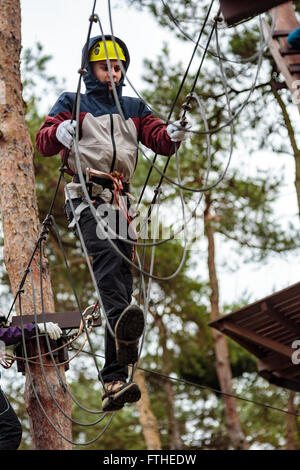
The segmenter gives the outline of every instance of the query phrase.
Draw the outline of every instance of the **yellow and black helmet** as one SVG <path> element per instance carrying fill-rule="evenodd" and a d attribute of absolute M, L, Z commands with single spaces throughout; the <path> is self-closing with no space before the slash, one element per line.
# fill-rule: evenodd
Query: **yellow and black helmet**
<path fill-rule="evenodd" d="M 89 58 L 89 62 L 93 62 L 98 61 L 109 59 L 110 60 L 121 60 L 126 62 L 125 56 L 121 48 L 117 42 L 114 43 L 112 40 L 105 40 L 105 46 L 103 41 L 97 42 L 93 47 Z M 107 55 L 105 54 L 107 50 Z"/>

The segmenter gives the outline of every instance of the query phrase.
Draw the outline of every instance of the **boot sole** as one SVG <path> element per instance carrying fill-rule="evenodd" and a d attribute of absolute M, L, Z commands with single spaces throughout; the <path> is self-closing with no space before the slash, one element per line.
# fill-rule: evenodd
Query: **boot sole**
<path fill-rule="evenodd" d="M 131 383 L 132 384 L 127 384 L 124 388 L 110 397 L 109 397 L 107 402 L 102 407 L 103 412 L 110 411 L 116 411 L 123 408 L 125 403 L 130 403 L 137 402 L 141 397 L 141 393 L 139 388 L 137 384 Z"/>
<path fill-rule="evenodd" d="M 115 403 L 113 399 L 112 398 L 108 398 L 106 403 L 102 405 L 102 411 L 104 412 L 117 411 L 123 408 L 123 404 L 121 404 Z"/>
<path fill-rule="evenodd" d="M 126 403 L 130 403 L 137 402 L 141 397 L 141 393 L 139 388 L 137 384 L 133 383 L 131 383 L 125 388 L 116 393 L 113 397 L 113 401 L 118 405 L 122 405 L 122 406 Z"/>
<path fill-rule="evenodd" d="M 124 365 L 135 364 L 138 359 L 138 341 L 144 330 L 144 325 L 145 325 L 143 312 L 140 307 L 133 305 L 125 309 L 118 321 L 115 328 L 116 342 L 117 358 L 118 364 Z M 125 344 L 127 340 L 129 343 Z"/>

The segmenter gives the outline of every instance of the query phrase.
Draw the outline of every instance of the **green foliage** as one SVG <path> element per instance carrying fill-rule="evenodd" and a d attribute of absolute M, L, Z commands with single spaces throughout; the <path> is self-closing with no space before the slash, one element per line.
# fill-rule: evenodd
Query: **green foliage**
<path fill-rule="evenodd" d="M 61 157 L 57 156 L 47 159 L 38 153 L 35 146 L 35 136 L 44 120 L 44 116 L 40 115 L 39 106 L 42 96 L 49 94 L 50 89 L 54 91 L 57 96 L 61 93 L 61 85 L 56 77 L 49 76 L 47 72 L 47 65 L 52 57 L 45 55 L 42 44 L 37 43 L 34 50 L 27 49 L 23 53 L 23 78 L 24 94 L 26 101 L 26 121 L 31 136 L 34 149 L 34 164 L 36 179 L 36 188 L 40 219 L 41 223 L 45 219 L 49 209 L 59 176 L 59 169 Z M 64 211 L 64 195 L 63 186 L 61 183 L 53 210 L 53 215 L 60 231 L 65 251 L 76 287 L 76 291 L 83 306 L 89 303 L 93 297 L 93 292 L 91 284 L 82 283 L 82 279 L 88 276 L 87 267 L 80 246 L 73 233 L 67 229 L 67 222 Z M 49 261 L 52 278 L 52 283 L 56 304 L 56 310 L 72 310 L 77 308 L 71 285 L 67 281 L 67 272 L 61 250 L 55 233 L 52 229 L 46 247 L 46 252 Z M 39 95 L 35 94 L 37 85 L 39 85 Z M 65 175 L 68 182 L 71 178 Z M 44 88 L 40 87 L 44 84 Z"/>
<path fill-rule="evenodd" d="M 209 389 L 219 389 L 215 366 L 215 356 L 211 330 L 208 324 L 210 316 L 210 287 L 207 281 L 207 273 L 198 267 L 207 256 L 202 245 L 198 251 L 189 251 L 183 267 L 176 277 L 166 281 L 153 280 L 142 365 L 155 372 L 164 371 L 171 375 L 193 383 L 172 381 L 175 398 L 175 415 L 186 449 L 230 449 L 230 444 L 226 427 L 222 396 Z M 203 196 L 203 202 L 212 211 L 214 231 L 224 240 L 232 240 L 245 259 L 245 246 L 251 250 L 251 256 L 261 260 L 271 252 L 290 250 L 295 246 L 295 233 L 292 228 L 287 234 L 273 215 L 273 205 L 280 183 L 280 175 L 258 174 L 253 178 L 246 177 L 241 164 L 222 179 L 222 183 Z M 185 71 L 182 64 L 172 65 L 166 44 L 157 60 L 145 61 L 146 74 L 144 78 L 147 87 L 143 97 L 166 119 Z M 234 342 L 228 340 L 233 374 L 238 392 L 250 399 L 257 399 L 281 407 L 285 406 L 286 392 L 271 387 L 257 380 L 255 358 Z M 254 405 L 241 402 L 240 413 L 243 426 L 251 444 L 282 448 L 285 435 L 283 415 Z M 87 449 L 145 449 L 145 443 L 135 408 L 128 406 L 116 414 L 104 435 Z M 78 242 L 69 230 L 63 213 L 64 199 L 61 187 L 54 210 L 54 216 L 61 232 L 76 288 L 82 305 L 87 305 L 94 296 L 93 289 Z M 47 77 L 47 64 L 50 58 L 45 56 L 40 44 L 34 53 L 26 52 L 27 77 L 23 80 L 27 105 L 27 121 L 32 141 L 43 119 L 38 111 L 39 99 L 36 95 L 37 80 L 46 80 L 46 86 L 59 86 L 53 77 Z M 196 92 L 206 106 L 208 126 L 218 128 L 228 117 L 222 81 L 216 73 L 217 59 L 212 57 L 207 68 L 201 70 Z M 205 135 L 196 134 L 180 148 L 180 165 L 183 184 L 192 187 L 204 186 L 207 168 L 207 140 Z M 270 87 L 262 86 L 251 98 L 248 112 L 235 121 L 235 130 L 240 131 L 246 127 L 255 130 L 254 147 L 264 140 L 264 133 L 268 125 L 266 140 L 283 127 L 281 119 L 262 121 L 261 137 L 257 129 L 259 112 L 266 113 L 270 100 Z M 161 23 L 180 33 L 172 23 L 170 13 L 183 20 L 198 19 L 191 27 L 197 29 L 207 10 L 208 2 L 178 1 L 172 2 L 172 13 L 161 2 L 144 0 L 135 3 L 141 7 L 148 7 Z M 76 308 L 56 237 L 51 233 L 46 248 L 51 270 L 57 311 Z M 71 391 L 89 409 L 100 409 L 100 383 L 87 365 L 86 356 L 79 356 L 72 368 Z M 40 217 L 42 222 L 47 213 L 58 177 L 59 157 L 45 159 L 35 151 L 34 156 Z M 163 449 L 170 449 L 170 420 L 164 385 L 168 379 L 153 373 L 147 373 L 147 382 L 152 408 L 158 420 Z M 175 240 L 157 247 L 154 275 L 166 277 L 175 271 L 183 254 L 182 240 Z M 212 162 L 208 184 L 213 184 L 222 174 L 230 145 L 231 133 L 227 130 L 211 135 Z M 257 52 L 257 30 L 250 29 L 242 34 L 233 32 L 227 37 L 228 51 L 234 58 L 244 58 Z M 225 67 L 229 82 L 229 95 L 236 111 L 245 100 L 244 90 L 249 88 L 250 67 L 238 74 L 230 64 Z M 181 215 L 178 189 L 165 180 L 163 184 L 162 208 L 171 215 Z M 77 441 L 90 441 L 103 429 L 103 423 L 94 426 L 84 427 L 73 424 L 73 438 Z M 145 180 L 149 165 L 141 155 L 133 183 L 137 197 Z M 191 88 L 194 77 L 193 72 L 186 80 L 172 117 L 175 121 L 181 114 L 181 106 Z M 143 204 L 148 207 L 160 175 L 154 170 L 145 193 Z M 74 405 L 73 418 L 81 423 L 95 421 L 97 415 L 89 415 Z M 190 118 L 197 129 L 203 131 L 205 127 L 197 106 L 194 101 Z M 170 178 L 177 179 L 176 160 L 172 158 L 167 174 Z M 199 195 L 184 191 L 185 202 L 196 202 Z M 145 271 L 149 270 L 151 259 L 151 248 L 145 251 Z M 162 171 L 165 163 L 165 157 L 158 157 L 156 164 Z M 236 310 L 243 302 L 243 298 L 239 304 L 224 307 L 224 311 Z M 139 275 L 135 277 L 135 294 L 138 299 Z M 273 70 L 271 64 L 266 74 Z M 30 444 L 24 440 L 24 448 Z M 245 145 L 245 156 L 249 150 Z"/>
<path fill-rule="evenodd" d="M 281 175 L 258 171 L 256 176 L 247 177 L 243 165 L 247 166 L 247 158 L 242 158 L 240 165 L 229 173 L 217 187 L 205 195 L 205 203 L 213 215 L 213 225 L 215 232 L 221 234 L 223 241 L 235 241 L 235 248 L 246 262 L 248 257 L 260 262 L 274 252 L 284 252 L 298 247 L 299 229 L 290 225 L 288 230 L 274 216 L 274 206 L 281 183 Z M 259 84 L 249 100 L 249 104 L 242 116 L 235 119 L 235 136 L 248 135 L 248 141 L 244 141 L 244 157 L 250 156 L 252 150 L 270 147 L 279 152 L 288 150 L 281 116 L 275 113 L 270 116 L 273 98 L 270 85 L 270 78 L 274 72 L 274 65 L 267 52 L 268 64 L 263 69 L 265 83 Z M 180 354 L 174 346 L 173 353 L 173 368 L 179 376 L 197 384 L 219 389 L 214 363 L 215 359 L 209 332 L 201 326 L 201 337 L 197 330 L 190 333 L 183 327 L 174 333 L 168 328 L 168 338 L 174 338 L 174 344 L 185 354 Z M 148 72 L 144 78 L 149 86 L 144 96 L 148 102 L 153 103 L 160 114 L 167 116 L 174 99 L 184 72 L 182 65 L 171 63 L 166 45 L 156 61 L 145 61 Z M 266 445 L 270 448 L 281 448 L 285 437 L 283 414 L 260 407 L 242 403 L 240 414 L 251 445 Z M 254 399 L 258 398 L 262 403 L 266 402 L 265 392 L 270 398 L 269 403 L 275 406 L 284 407 L 281 397 L 287 393 L 279 390 L 280 399 L 276 398 L 273 388 L 266 384 L 256 392 L 255 385 L 260 386 L 259 381 L 254 381 L 249 375 L 243 380 L 244 373 L 256 372 L 256 359 L 235 342 L 228 340 L 233 376 L 238 378 L 245 386 L 242 394 Z M 212 62 L 218 62 L 212 58 L 207 69 L 203 67 L 198 81 L 197 94 L 204 101 L 209 128 L 218 128 L 227 118 L 225 111 L 225 96 L 218 72 L 212 72 Z M 205 136 L 195 135 L 180 150 L 180 161 L 183 184 L 191 186 L 203 185 L 204 172 L 207 166 Z M 258 28 L 247 29 L 242 26 L 239 31 L 229 32 L 222 44 L 222 54 L 227 39 L 228 51 L 236 61 L 254 56 L 258 49 Z M 237 72 L 232 64 L 224 63 L 228 84 L 229 97 L 234 111 L 239 109 L 249 90 L 249 83 L 253 69 L 249 63 L 242 73 Z M 211 137 L 212 163 L 209 182 L 216 181 L 224 168 L 224 157 L 229 148 L 230 136 L 226 130 Z M 217 442 L 212 432 L 207 442 L 201 441 L 201 448 L 208 448 L 211 444 L 218 448 L 228 448 L 229 442 L 220 437 L 227 433 L 222 428 L 224 417 L 219 416 Z M 177 119 L 181 113 L 180 107 L 191 86 L 193 77 L 188 76 L 172 118 Z M 142 2 L 151 9 L 160 23 L 164 24 L 165 19 L 160 2 Z M 204 130 L 195 102 L 189 117 L 197 129 Z M 178 192 L 166 182 L 163 188 L 179 207 Z M 174 1 L 171 6 L 174 16 L 179 20 L 180 2 Z M 173 158 L 168 170 L 168 176 L 177 177 Z M 201 419 L 198 428 L 207 430 L 211 421 Z M 202 3 L 188 2 L 198 7 L 203 19 Z M 174 29 L 174 25 L 169 24 L 170 29 Z M 262 416 L 268 421 L 265 425 Z M 184 195 L 191 200 L 193 196 Z M 184 325 L 189 324 L 186 317 Z M 164 319 L 165 326 L 169 320 Z M 254 420 L 249 413 L 255 415 Z"/>
<path fill-rule="evenodd" d="M 234 33 L 231 38 L 229 42 L 230 47 L 231 51 L 234 55 L 243 59 L 247 59 L 252 56 L 253 56 L 257 53 L 257 49 L 259 38 L 259 32 L 251 29 L 247 31 L 243 31 L 243 34 Z"/>
<path fill-rule="evenodd" d="M 103 450 L 107 449 L 112 450 L 117 450 L 122 449 L 131 450 L 144 449 L 145 445 L 138 419 L 137 413 L 134 407 L 127 406 L 115 413 L 107 431 L 95 442 L 86 446 L 79 445 L 75 446 L 75 450 Z M 76 380 L 71 385 L 71 390 L 74 395 L 79 398 L 80 404 L 89 409 L 95 411 L 101 409 L 101 387 L 100 382 L 95 382 L 95 380 L 87 378 L 82 370 Z M 75 442 L 86 443 L 96 438 L 103 430 L 112 415 L 110 412 L 102 421 L 89 427 L 76 424 L 73 425 L 73 439 Z M 101 418 L 102 414 L 93 414 L 87 413 L 75 404 L 73 407 L 72 418 L 82 424 L 94 423 Z"/>

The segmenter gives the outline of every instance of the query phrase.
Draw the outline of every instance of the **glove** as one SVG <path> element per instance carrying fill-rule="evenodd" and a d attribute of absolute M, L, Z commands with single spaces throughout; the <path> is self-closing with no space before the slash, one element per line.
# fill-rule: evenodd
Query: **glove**
<path fill-rule="evenodd" d="M 12 319 L 10 316 L 6 321 L 6 316 L 8 315 L 4 315 L 1 311 L 0 313 L 0 328 L 2 328 L 9 327 L 12 321 Z"/>
<path fill-rule="evenodd" d="M 192 127 L 191 126 L 191 125 L 187 123 L 184 128 L 182 125 L 179 120 L 173 123 L 168 125 L 167 128 L 167 132 L 170 138 L 173 142 L 179 142 L 185 140 L 187 137 L 187 130 Z"/>
<path fill-rule="evenodd" d="M 45 324 L 43 323 L 37 324 L 38 328 L 40 333 L 47 333 L 52 340 L 56 340 L 59 339 L 62 333 L 62 331 L 58 325 L 58 324 L 52 322 L 48 322 Z"/>
<path fill-rule="evenodd" d="M 65 119 L 57 128 L 56 133 L 56 137 L 63 145 L 69 149 L 70 149 L 73 137 L 75 135 L 76 121 L 66 120 Z"/>

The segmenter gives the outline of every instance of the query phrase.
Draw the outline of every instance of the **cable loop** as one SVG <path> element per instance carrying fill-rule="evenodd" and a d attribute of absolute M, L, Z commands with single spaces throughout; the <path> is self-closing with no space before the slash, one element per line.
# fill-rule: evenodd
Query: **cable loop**
<path fill-rule="evenodd" d="M 205 192 L 217 186 L 224 178 L 230 162 L 233 146 L 233 122 L 247 104 L 253 91 L 263 56 L 263 46 L 259 52 L 259 58 L 257 74 L 248 97 L 239 110 L 235 112 L 231 109 L 226 88 L 226 77 L 221 67 L 222 79 L 224 86 L 229 117 L 228 121 L 217 129 L 210 129 L 201 97 L 196 96 L 195 89 L 206 54 L 214 31 L 217 41 L 218 53 L 217 57 L 221 61 L 226 59 L 219 52 L 217 23 L 223 21 L 219 14 L 214 17 L 214 24 L 211 30 L 191 91 L 186 97 L 186 101 L 181 106 L 183 111 L 182 126 L 185 121 L 185 113 L 192 111 L 192 102 L 197 101 L 204 126 L 205 132 L 191 131 L 194 135 L 204 135 L 207 140 L 207 168 L 203 188 L 188 188 L 183 185 L 181 179 L 177 147 L 175 152 L 176 158 L 177 181 L 167 176 L 166 173 L 170 160 L 169 156 L 162 172 L 156 165 L 157 152 L 152 162 L 143 154 L 150 165 L 149 171 L 138 202 L 139 206 L 153 168 L 162 177 L 154 190 L 154 197 L 145 221 L 149 224 L 152 208 L 156 201 L 160 204 L 162 191 L 161 186 L 164 180 L 168 182 L 179 189 L 182 206 L 183 224 L 178 233 L 184 232 L 184 252 L 179 265 L 175 272 L 164 278 L 153 275 L 155 252 L 155 248 L 163 243 L 173 240 L 174 236 L 162 241 L 157 241 L 155 234 L 153 243 L 144 243 L 130 242 L 135 247 L 142 246 L 142 257 L 137 252 L 137 265 L 120 253 L 129 264 L 133 265 L 140 275 L 139 296 L 139 306 L 144 295 L 144 314 L 146 318 L 150 301 L 151 285 L 152 280 L 169 280 L 176 276 L 182 267 L 184 262 L 188 245 L 185 232 L 188 224 L 193 218 Z M 80 240 L 98 299 L 92 310 L 86 316 L 82 313 L 82 319 L 78 332 L 68 337 L 67 343 L 53 350 L 49 346 L 49 337 L 45 336 L 48 348 L 46 353 L 41 352 L 40 347 L 38 326 L 36 332 L 38 355 L 32 357 L 28 357 L 25 338 L 22 307 L 22 295 L 26 278 L 30 272 L 35 317 L 36 313 L 35 290 L 33 280 L 31 264 L 38 250 L 40 255 L 40 283 L 42 312 L 44 316 L 43 282 L 42 275 L 43 270 L 42 249 L 51 228 L 53 228 L 62 252 L 68 276 L 78 309 L 82 312 L 59 232 L 52 212 L 60 184 L 62 179 L 67 189 L 64 173 L 67 169 L 68 150 L 64 151 L 62 164 L 59 169 L 60 174 L 48 213 L 42 225 L 38 239 L 6 319 L 6 323 L 17 300 L 19 301 L 24 359 L 6 354 L 1 365 L 6 368 L 10 367 L 16 359 L 24 360 L 29 380 L 37 401 L 43 413 L 56 432 L 64 439 L 72 444 L 87 445 L 97 440 L 106 430 L 110 424 L 113 414 L 104 428 L 95 439 L 85 443 L 74 443 L 63 435 L 47 414 L 39 398 L 31 373 L 30 364 L 37 364 L 41 367 L 41 371 L 50 394 L 59 411 L 68 419 L 82 426 L 94 425 L 102 420 L 106 414 L 99 410 L 89 410 L 82 406 L 66 387 L 57 365 L 63 365 L 71 361 L 75 356 L 60 364 L 56 363 L 53 353 L 64 347 L 75 349 L 73 343 L 84 333 L 84 343 L 77 354 L 82 351 L 84 346 L 88 341 L 99 379 L 104 386 L 103 381 L 96 358 L 96 354 L 90 338 L 90 333 L 93 327 L 93 321 L 100 317 L 100 309 L 105 317 L 107 326 L 113 337 L 115 337 L 106 316 L 101 297 L 99 292 L 82 238 Z M 53 395 L 51 388 L 43 367 L 54 367 L 61 384 L 72 399 L 80 408 L 89 413 L 102 414 L 99 420 L 90 424 L 78 423 L 65 413 Z M 211 162 L 210 137 L 221 130 L 230 125 L 231 144 L 230 155 L 225 170 L 222 175 L 215 184 L 208 185 L 208 177 L 210 172 Z M 93 12 L 89 18 L 90 23 L 81 66 L 78 71 L 79 77 L 77 91 L 72 110 L 72 119 L 77 121 L 75 140 L 74 139 L 76 159 L 78 155 L 79 122 L 78 117 L 80 110 L 80 93 L 81 79 L 87 72 L 85 67 L 92 24 L 99 23 L 101 34 L 105 45 L 105 40 L 99 16 L 94 13 L 97 0 L 94 0 Z M 214 1 L 212 0 L 201 28 L 192 56 L 174 100 L 166 122 L 169 123 L 188 74 L 192 62 L 200 44 L 200 40 L 207 24 Z M 188 221 L 184 209 L 183 190 L 200 194 L 196 208 L 192 213 Z M 123 204 L 122 192 L 123 188 L 122 182 L 116 175 L 112 175 L 114 186 L 114 194 L 120 208 L 126 212 L 127 208 Z M 149 272 L 145 271 L 145 251 L 149 246 L 152 250 L 150 267 Z M 126 121 L 112 80 L 112 89 L 119 112 L 126 125 Z M 110 1 L 108 0 L 112 37 L 115 45 L 111 20 Z M 51 358 L 52 364 L 44 363 L 43 357 Z M 144 338 L 143 333 L 139 353 L 139 358 L 143 346 Z M 131 380 L 138 364 L 132 367 Z M 77 230 L 81 236 L 79 224 L 75 217 Z M 124 70 L 122 62 L 118 59 L 123 74 Z M 111 68 L 108 60 L 108 67 L 111 75 Z M 92 212 L 97 222 L 99 222 L 95 215 L 91 207 Z M 75 218 L 74 208 L 71 202 L 72 209 Z M 82 172 L 78 171 L 78 175 L 82 176 Z M 143 103 L 147 104 L 139 95 Z M 148 281 L 146 286 L 146 276 Z"/>

